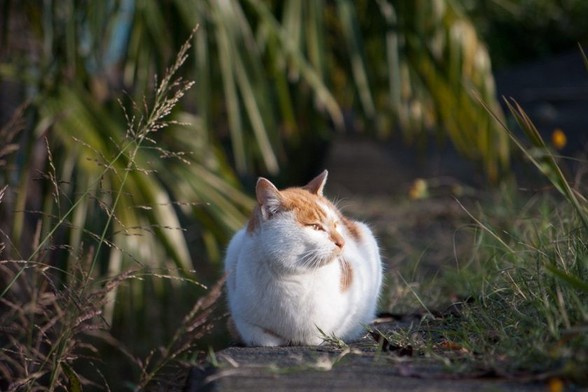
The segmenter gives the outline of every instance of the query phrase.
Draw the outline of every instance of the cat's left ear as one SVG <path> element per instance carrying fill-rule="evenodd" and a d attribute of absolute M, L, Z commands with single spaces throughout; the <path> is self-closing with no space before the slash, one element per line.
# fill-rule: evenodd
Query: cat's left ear
<path fill-rule="evenodd" d="M 303 188 L 307 190 L 311 193 L 321 196 L 323 195 L 323 190 L 326 183 L 328 172 L 329 171 L 325 170 L 324 171 L 312 180 L 306 185 Z"/>

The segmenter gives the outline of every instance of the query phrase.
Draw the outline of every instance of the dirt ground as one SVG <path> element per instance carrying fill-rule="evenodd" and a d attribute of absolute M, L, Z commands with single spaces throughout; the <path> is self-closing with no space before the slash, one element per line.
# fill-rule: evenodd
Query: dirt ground
<path fill-rule="evenodd" d="M 416 149 L 412 150 L 390 144 L 381 144 L 370 141 L 342 138 L 333 144 L 326 166 L 330 171 L 325 192 L 328 197 L 335 200 L 345 214 L 369 224 L 378 239 L 389 281 L 392 285 L 398 271 L 409 275 L 404 278 L 434 276 L 448 269 L 454 269 L 470 258 L 474 238 L 473 221 L 465 210 L 475 210 L 477 200 L 485 194 L 477 184 L 482 182 L 471 163 L 459 158 L 451 149 L 431 148 L 426 158 Z M 394 296 L 394 288 L 387 287 Z"/>

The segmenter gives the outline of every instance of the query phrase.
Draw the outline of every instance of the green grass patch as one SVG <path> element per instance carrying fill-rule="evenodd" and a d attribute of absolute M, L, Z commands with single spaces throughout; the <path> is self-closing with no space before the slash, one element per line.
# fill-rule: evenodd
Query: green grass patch
<path fill-rule="evenodd" d="M 579 210 L 554 190 L 541 192 L 529 198 L 525 198 L 511 183 L 478 205 L 465 207 L 473 223 L 458 230 L 468 230 L 473 234 L 466 237 L 472 246 L 467 252 L 447 261 L 435 274 L 424 274 L 408 259 L 395 274 L 392 270 L 388 294 L 391 299 L 388 309 L 399 322 L 398 328 L 384 336 L 386 345 L 394 348 L 393 352 L 408 351 L 415 362 L 423 357 L 441 366 L 456 377 L 505 377 L 520 380 L 538 381 L 555 379 L 583 385 L 588 384 L 588 233 L 578 214 Z"/>
<path fill-rule="evenodd" d="M 544 379 L 561 379 L 582 385 L 588 385 L 588 204 L 581 182 L 582 168 L 578 170 L 574 185 L 564 176 L 561 161 L 544 141 L 531 120 L 515 101 L 507 101 L 508 105 L 517 123 L 524 132 L 529 143 L 522 142 L 503 124 L 505 128 L 526 159 L 537 168 L 548 182 L 548 186 L 541 185 L 543 190 L 530 197 L 519 192 L 514 184 L 505 184 L 493 201 L 486 201 L 474 209 L 463 207 L 473 223 L 474 239 L 472 252 L 467 262 L 459 261 L 455 269 L 445 270 L 433 279 L 417 284 L 404 282 L 405 291 L 417 299 L 421 306 L 423 317 L 417 329 L 422 342 L 415 348 L 445 362 L 451 369 L 471 374 L 482 369 L 488 374 L 537 380 Z M 437 309 L 452 296 L 460 300 L 458 311 L 444 311 L 431 313 L 430 309 Z M 402 341 L 410 331 L 403 331 L 404 338 L 391 336 L 392 341 Z M 432 299 L 431 292 L 443 293 Z M 585 168 L 588 162 L 577 161 Z"/>
<path fill-rule="evenodd" d="M 520 211 L 512 211 L 512 222 L 506 227 L 493 226 L 491 215 L 483 218 L 484 226 L 479 232 L 480 244 L 472 263 L 476 265 L 474 275 L 467 267 L 457 272 L 467 293 L 474 300 L 464 306 L 460 317 L 449 320 L 448 324 L 452 327 L 446 335 L 447 339 L 476 354 L 475 358 L 478 363 L 508 374 L 522 372 L 553 373 L 578 381 L 586 382 L 588 351 L 588 292 L 586 288 L 588 272 L 588 235 L 573 207 L 550 195 L 543 195 L 534 199 Z"/>

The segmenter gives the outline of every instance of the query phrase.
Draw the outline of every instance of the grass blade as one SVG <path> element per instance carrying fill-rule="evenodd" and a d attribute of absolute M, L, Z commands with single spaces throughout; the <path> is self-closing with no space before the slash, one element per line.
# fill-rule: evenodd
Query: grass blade
<path fill-rule="evenodd" d="M 588 293 L 588 281 L 583 280 L 576 276 L 568 273 L 552 265 L 547 265 L 546 267 L 549 272 L 572 287 L 585 293 Z"/>
<path fill-rule="evenodd" d="M 338 0 L 337 5 L 338 13 L 341 21 L 341 25 L 348 48 L 352 71 L 355 81 L 362 106 L 364 112 L 369 119 L 373 119 L 375 115 L 375 106 L 373 100 L 367 73 L 365 56 L 363 53 L 363 46 L 360 31 L 356 17 L 357 13 L 354 9 L 354 2 L 347 0 Z"/>
<path fill-rule="evenodd" d="M 519 148 L 536 167 L 541 171 L 560 193 L 566 197 L 568 201 L 572 204 L 581 220 L 584 227 L 588 230 L 588 210 L 586 207 L 586 200 L 573 189 L 565 177 L 553 154 L 541 136 L 539 132 L 531 120 L 521 106 L 512 98 L 510 102 L 505 99 L 505 103 L 515 118 L 520 127 L 536 149 L 531 149 L 525 148 L 512 132 L 507 128 L 505 128 L 511 138 Z"/>
<path fill-rule="evenodd" d="M 582 55 L 583 60 L 587 71 L 588 71 L 588 58 L 585 53 L 581 44 L 579 42 L 578 44 L 579 48 Z"/>

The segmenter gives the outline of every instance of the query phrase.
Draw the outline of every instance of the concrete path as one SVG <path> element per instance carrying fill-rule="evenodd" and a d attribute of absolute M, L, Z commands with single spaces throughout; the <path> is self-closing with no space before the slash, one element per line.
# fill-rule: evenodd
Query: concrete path
<path fill-rule="evenodd" d="M 382 351 L 372 337 L 367 337 L 362 340 L 344 347 L 329 345 L 314 347 L 288 347 L 266 348 L 232 347 L 216 353 L 215 358 L 202 367 L 192 369 L 185 391 L 193 392 L 200 391 L 253 391 L 257 392 L 274 391 L 467 391 L 485 392 L 496 391 L 547 391 L 546 383 L 519 379 L 515 380 L 500 378 L 486 372 L 466 372 L 461 374 L 455 371 L 456 365 L 446 367 L 441 359 L 406 350 Z M 381 331 L 397 328 L 396 323 L 389 323 L 377 326 Z"/>

